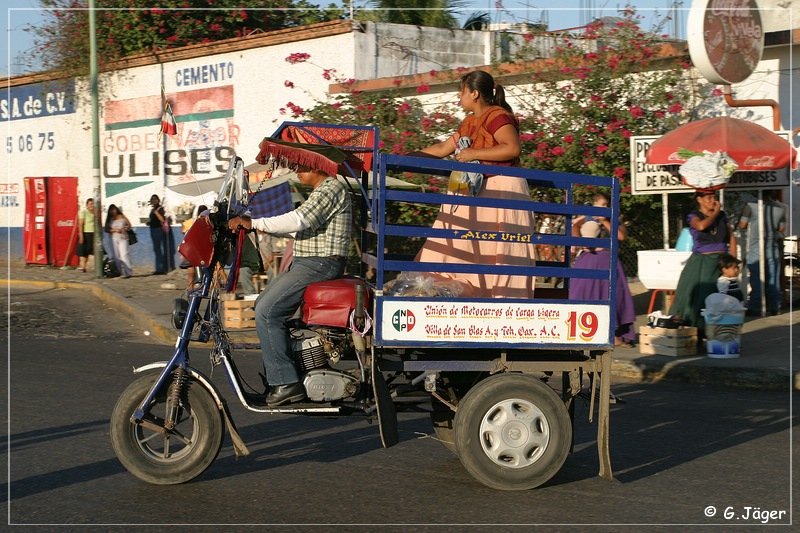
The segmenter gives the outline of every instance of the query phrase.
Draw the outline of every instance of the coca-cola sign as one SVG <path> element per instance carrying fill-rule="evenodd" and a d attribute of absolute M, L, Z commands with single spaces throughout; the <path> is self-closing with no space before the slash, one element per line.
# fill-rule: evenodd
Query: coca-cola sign
<path fill-rule="evenodd" d="M 743 164 L 743 165 L 747 166 L 758 167 L 768 169 L 775 168 L 775 156 L 765 155 L 763 156 L 748 156 Z"/>
<path fill-rule="evenodd" d="M 751 75 L 762 57 L 764 42 L 764 33 L 758 3 L 754 0 L 696 0 L 692 5 L 687 22 L 689 50 L 693 64 L 707 80 L 713 83 L 729 85 L 743 81 Z"/>

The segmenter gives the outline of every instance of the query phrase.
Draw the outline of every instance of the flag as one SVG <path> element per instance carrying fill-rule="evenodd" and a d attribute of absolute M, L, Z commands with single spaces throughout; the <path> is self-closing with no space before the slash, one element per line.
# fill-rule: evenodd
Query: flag
<path fill-rule="evenodd" d="M 162 113 L 160 133 L 163 133 L 169 135 L 175 135 L 177 132 L 177 125 L 170 104 L 166 98 L 166 96 L 162 86 L 162 99 L 164 104 Z"/>

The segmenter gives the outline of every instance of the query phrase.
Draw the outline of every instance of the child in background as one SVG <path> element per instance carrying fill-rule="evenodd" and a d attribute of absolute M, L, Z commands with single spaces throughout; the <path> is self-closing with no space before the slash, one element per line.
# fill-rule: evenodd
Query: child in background
<path fill-rule="evenodd" d="M 734 256 L 728 253 L 722 253 L 719 258 L 719 266 L 722 274 L 717 280 L 717 286 L 718 292 L 732 296 L 740 301 L 744 301 L 744 296 L 739 286 L 740 265 L 741 261 Z"/>

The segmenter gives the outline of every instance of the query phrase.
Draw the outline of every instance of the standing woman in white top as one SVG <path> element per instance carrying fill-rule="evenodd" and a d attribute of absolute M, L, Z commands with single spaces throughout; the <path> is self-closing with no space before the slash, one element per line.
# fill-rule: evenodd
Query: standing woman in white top
<path fill-rule="evenodd" d="M 128 247 L 129 243 L 127 231 L 132 227 L 128 218 L 122 212 L 121 208 L 116 207 L 116 212 L 109 210 L 109 214 L 112 218 L 110 231 L 114 249 L 115 260 L 121 275 L 124 278 L 130 278 L 133 273 L 132 271 Z"/>

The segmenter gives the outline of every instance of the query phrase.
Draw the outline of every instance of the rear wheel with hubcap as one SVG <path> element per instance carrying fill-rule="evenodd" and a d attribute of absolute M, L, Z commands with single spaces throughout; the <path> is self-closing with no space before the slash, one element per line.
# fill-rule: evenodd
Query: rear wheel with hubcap
<path fill-rule="evenodd" d="M 492 376 L 480 382 L 468 392 L 458 407 L 454 422 L 456 450 L 462 463 L 469 473 L 484 485 L 501 490 L 523 490 L 537 487 L 552 478 L 564 464 L 569 451 L 572 435 L 571 422 L 565 405 L 554 391 L 538 379 L 528 375 L 507 373 Z"/>

